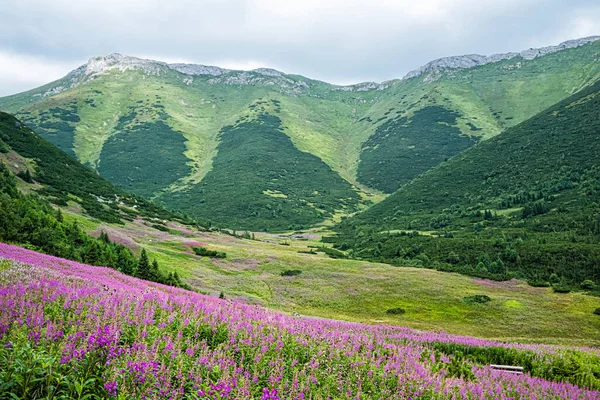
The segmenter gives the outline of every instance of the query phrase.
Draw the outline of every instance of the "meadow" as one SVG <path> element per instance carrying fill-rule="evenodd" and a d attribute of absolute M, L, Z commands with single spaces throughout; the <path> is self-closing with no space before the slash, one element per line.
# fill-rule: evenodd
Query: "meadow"
<path fill-rule="evenodd" d="M 506 343 L 384 325 L 375 326 L 286 315 L 259 307 L 221 299 L 132 278 L 109 268 L 93 267 L 0 243 L 0 340 L 0 398 L 84 398 L 143 399 L 160 398 L 183 399 L 364 399 L 369 398 L 410 399 L 596 399 L 600 397 L 599 352 L 592 349 Z M 526 374 L 516 375 L 492 370 L 487 363 L 518 360 L 525 368 Z"/>
<path fill-rule="evenodd" d="M 257 233 L 254 240 L 237 237 L 221 232 L 203 232 L 175 224 L 169 224 L 170 232 L 159 231 L 140 220 L 128 222 L 123 226 L 95 222 L 64 211 L 65 221 L 77 221 L 82 229 L 97 236 L 103 231 L 114 241 L 133 249 L 137 255 L 144 247 L 152 260 L 156 258 L 166 273 L 177 272 L 182 279 L 198 290 L 215 297 L 222 291 L 227 299 L 286 312 L 331 319 L 376 324 L 397 325 L 429 330 L 442 330 L 455 334 L 532 343 L 591 346 L 599 346 L 600 318 L 592 312 L 600 306 L 600 299 L 577 292 L 562 294 L 554 293 L 551 288 L 535 288 L 522 281 L 495 282 L 456 274 L 420 268 L 398 267 L 367 261 L 331 258 L 319 250 L 321 235 L 329 233 L 309 231 L 303 234 L 280 235 Z M 195 256 L 193 246 L 227 253 L 227 258 L 219 259 Z M 466 297 L 486 294 L 492 300 L 484 304 L 467 302 Z M 386 311 L 402 307 L 406 312 L 400 315 L 390 314 Z M 300 270 L 300 275 L 282 276 L 284 271 Z"/>

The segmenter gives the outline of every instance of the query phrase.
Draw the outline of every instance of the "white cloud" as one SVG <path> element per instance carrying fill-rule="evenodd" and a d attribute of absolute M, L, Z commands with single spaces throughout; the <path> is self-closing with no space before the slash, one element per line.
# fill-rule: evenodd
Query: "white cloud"
<path fill-rule="evenodd" d="M 0 95 L 5 95 L 12 94 L 12 89 L 18 91 L 43 85 L 60 78 L 67 74 L 70 70 L 74 69 L 73 63 L 58 61 L 46 60 L 38 57 L 23 55 L 0 50 Z"/>

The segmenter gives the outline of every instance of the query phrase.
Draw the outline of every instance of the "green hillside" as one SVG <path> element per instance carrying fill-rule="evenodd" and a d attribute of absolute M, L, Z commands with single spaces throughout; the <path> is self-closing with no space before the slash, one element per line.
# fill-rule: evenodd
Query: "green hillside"
<path fill-rule="evenodd" d="M 110 222 L 122 222 L 122 219 L 132 219 L 138 216 L 152 218 L 175 218 L 175 215 L 139 197 L 133 196 L 115 187 L 93 171 L 87 168 L 24 125 L 12 115 L 0 112 L 0 162 L 4 163 L 16 173 L 25 177 L 28 182 L 24 182 L 29 191 L 36 191 L 56 204 L 65 206 L 70 203 L 82 208 L 91 217 Z"/>
<path fill-rule="evenodd" d="M 260 114 L 254 119 L 249 119 L 232 126 L 225 127 L 221 132 L 217 155 L 213 162 L 213 168 L 199 185 L 194 186 L 191 193 L 184 191 L 166 194 L 159 199 L 166 204 L 202 218 L 216 221 L 220 226 L 228 225 L 251 230 L 302 229 L 319 222 L 325 217 L 331 217 L 338 211 L 351 212 L 356 210 L 360 197 L 350 184 L 337 175 L 319 157 L 297 150 L 287 136 L 281 132 L 281 121 L 278 117 L 267 114 Z"/>
<path fill-rule="evenodd" d="M 219 180 L 210 180 L 215 187 L 207 187 L 204 179 L 210 175 L 223 176 L 228 173 L 227 165 L 218 161 L 224 129 L 261 113 L 279 118 L 282 134 L 288 137 L 294 150 L 316 156 L 333 172 L 324 175 L 322 184 L 337 188 L 340 178 L 360 189 L 363 206 L 378 201 L 412 179 L 483 139 L 492 137 L 600 79 L 600 65 L 597 61 L 600 40 L 532 59 L 516 57 L 468 69 L 452 69 L 434 76 L 426 75 L 388 82 L 338 86 L 272 70 L 232 71 L 212 67 L 172 65 L 117 55 L 95 58 L 60 80 L 34 90 L 0 99 L 0 109 L 16 112 L 19 118 L 50 141 L 121 188 L 150 199 L 158 199 L 171 208 L 199 209 L 196 215 L 204 215 L 204 210 L 222 208 L 221 200 L 213 196 L 197 197 L 204 193 L 221 191 Z M 316 204 L 327 204 L 327 212 L 321 212 L 319 216 L 265 224 L 261 210 L 240 211 L 239 207 L 231 207 L 215 217 L 226 216 L 233 228 L 270 226 L 279 229 L 293 225 L 313 224 L 332 217 L 334 210 L 351 211 L 356 208 L 347 204 L 347 196 L 333 197 L 320 189 L 315 195 L 307 187 L 294 205 L 301 215 L 314 215 Z M 261 204 L 268 200 L 263 192 L 270 183 L 264 180 L 258 183 L 263 190 L 251 191 L 246 198 L 252 204 Z M 239 148 L 236 156 L 252 160 L 252 155 Z"/>
<path fill-rule="evenodd" d="M 600 82 L 595 84 L 524 122 L 491 139 L 484 141 L 417 178 L 376 206 L 344 222 L 339 228 L 341 233 L 335 240 L 338 247 L 352 250 L 354 256 L 388 261 L 397 264 L 412 264 L 497 279 L 524 278 L 535 284 L 553 284 L 557 290 L 582 286 L 591 291 L 600 279 Z"/>

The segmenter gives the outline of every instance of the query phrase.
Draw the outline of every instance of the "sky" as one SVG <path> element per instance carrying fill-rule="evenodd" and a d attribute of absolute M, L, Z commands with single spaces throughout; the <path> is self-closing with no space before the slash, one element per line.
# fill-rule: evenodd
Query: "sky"
<path fill-rule="evenodd" d="M 0 27 L 0 96 L 21 92 L 60 78 L 92 57 L 117 52 L 128 55 L 170 62 L 196 63 L 234 69 L 272 68 L 337 84 L 348 84 L 369 81 L 379 82 L 400 77 L 434 59 L 447 56 L 478 53 L 486 55 L 557 44 L 566 40 L 600 34 L 600 0 L 298 0 L 1 0 L 2 23 Z"/>

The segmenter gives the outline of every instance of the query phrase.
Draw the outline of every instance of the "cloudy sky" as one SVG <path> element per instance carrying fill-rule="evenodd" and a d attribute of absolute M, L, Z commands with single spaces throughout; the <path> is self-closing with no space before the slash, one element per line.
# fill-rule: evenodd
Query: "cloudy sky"
<path fill-rule="evenodd" d="M 594 0 L 244 0 L 1 0 L 0 49 L 0 95 L 7 95 L 35 87 L 63 76 L 92 57 L 114 52 L 172 62 L 190 62 L 239 69 L 270 67 L 338 84 L 385 80 L 399 77 L 434 58 L 471 53 L 488 54 L 520 50 L 554 44 L 570 39 L 600 34 L 600 1 Z"/>

